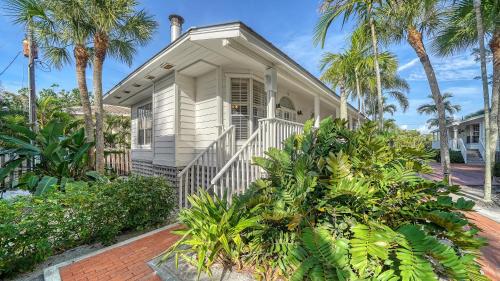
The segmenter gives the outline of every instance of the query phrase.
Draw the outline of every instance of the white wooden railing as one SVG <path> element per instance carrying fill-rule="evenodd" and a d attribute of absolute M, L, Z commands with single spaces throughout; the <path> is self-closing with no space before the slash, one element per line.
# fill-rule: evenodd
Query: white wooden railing
<path fill-rule="evenodd" d="M 463 157 L 464 161 L 464 163 L 467 163 L 467 149 L 464 143 L 462 138 L 459 138 L 458 141 L 459 148 Z"/>
<path fill-rule="evenodd" d="M 232 195 L 240 194 L 244 192 L 252 182 L 262 175 L 262 171 L 259 166 L 252 165 L 252 158 L 256 156 L 263 156 L 270 147 L 283 148 L 283 141 L 294 134 L 303 132 L 303 124 L 298 123 L 275 118 L 268 118 L 259 120 L 259 125 L 257 129 L 237 152 L 233 156 L 212 180 L 209 190 L 216 196 L 221 197 L 226 195 L 230 203 Z"/>
<path fill-rule="evenodd" d="M 486 160 L 485 147 L 484 143 L 482 138 L 479 138 L 479 147 L 478 149 L 481 156 L 484 161 Z"/>
<path fill-rule="evenodd" d="M 205 189 L 210 185 L 212 179 L 218 174 L 221 169 L 233 155 L 235 151 L 235 143 L 234 126 L 231 126 L 226 130 L 206 148 L 200 153 L 177 175 L 178 179 L 179 197 L 179 208 L 185 208 L 189 206 L 189 202 L 187 200 L 187 196 L 197 193 L 200 188 Z"/>

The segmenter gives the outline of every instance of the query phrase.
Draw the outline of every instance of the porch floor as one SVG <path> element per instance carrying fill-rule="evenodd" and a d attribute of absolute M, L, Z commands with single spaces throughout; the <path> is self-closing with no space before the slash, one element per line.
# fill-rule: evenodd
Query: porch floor
<path fill-rule="evenodd" d="M 64 267 L 60 268 L 61 281 L 122 280 L 136 280 L 145 281 L 160 280 L 158 276 L 152 271 L 146 263 L 158 255 L 177 240 L 178 236 L 171 233 L 174 227 L 153 234 L 116 248 L 112 248 L 104 252 Z M 481 262 L 484 273 L 492 280 L 500 280 L 500 224 L 481 215 L 475 212 L 471 212 L 466 215 L 477 224 L 482 230 L 481 235 L 489 240 L 489 245 L 481 250 L 483 255 Z"/>

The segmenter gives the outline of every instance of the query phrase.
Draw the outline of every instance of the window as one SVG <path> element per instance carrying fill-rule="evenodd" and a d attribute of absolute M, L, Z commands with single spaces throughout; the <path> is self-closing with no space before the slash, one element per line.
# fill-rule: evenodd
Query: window
<path fill-rule="evenodd" d="M 267 117 L 267 96 L 264 88 L 264 84 L 258 81 L 253 80 L 253 102 L 252 106 L 253 110 L 253 131 L 257 130 L 258 124 L 258 120 Z"/>
<path fill-rule="evenodd" d="M 251 133 L 249 128 L 253 128 L 254 132 L 258 126 L 258 120 L 267 116 L 267 96 L 264 88 L 264 84 L 258 81 L 248 78 L 231 78 L 230 82 L 231 84 L 231 121 L 235 128 L 235 136 L 236 140 L 240 140 L 247 139 Z"/>
<path fill-rule="evenodd" d="M 282 97 L 279 102 L 279 109 L 277 109 L 276 114 L 277 117 L 280 118 L 290 121 L 296 121 L 297 117 L 297 113 L 296 113 L 294 105 L 290 98 L 286 97 Z"/>
<path fill-rule="evenodd" d="M 151 103 L 144 105 L 137 108 L 138 128 L 137 145 L 142 146 L 146 146 L 151 145 L 152 137 L 152 104 Z"/>
<path fill-rule="evenodd" d="M 472 143 L 479 143 L 480 129 L 480 125 L 478 124 L 472 124 L 473 128 Z"/>
<path fill-rule="evenodd" d="M 236 140 L 246 139 L 248 138 L 249 118 L 250 118 L 248 109 L 249 105 L 248 97 L 250 90 L 250 79 L 246 78 L 231 78 L 231 119 L 232 123 L 235 127 L 235 136 Z"/>

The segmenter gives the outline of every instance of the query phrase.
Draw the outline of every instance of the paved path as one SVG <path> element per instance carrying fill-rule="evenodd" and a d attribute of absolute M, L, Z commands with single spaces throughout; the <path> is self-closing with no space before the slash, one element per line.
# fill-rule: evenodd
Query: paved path
<path fill-rule="evenodd" d="M 62 281 L 123 281 L 127 280 L 154 281 L 160 281 L 159 277 L 154 273 L 146 263 L 164 251 L 177 240 L 179 236 L 171 233 L 174 228 L 170 228 L 135 241 L 112 249 L 64 267 L 59 270 Z"/>
<path fill-rule="evenodd" d="M 451 164 L 452 172 L 452 183 L 457 185 L 466 186 L 480 186 L 484 185 L 484 165 L 475 165 L 457 164 L 453 163 L 455 164 Z M 423 176 L 429 179 L 436 180 L 442 180 L 442 169 L 440 163 L 432 162 L 430 164 L 433 169 L 433 173 Z"/>

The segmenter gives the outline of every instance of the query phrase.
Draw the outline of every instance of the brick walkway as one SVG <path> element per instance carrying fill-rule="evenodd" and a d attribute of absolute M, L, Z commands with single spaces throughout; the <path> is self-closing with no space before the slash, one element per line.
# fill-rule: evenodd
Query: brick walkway
<path fill-rule="evenodd" d="M 484 185 L 484 165 L 474 165 L 458 164 L 455 163 L 451 164 L 452 174 L 452 183 L 457 185 L 466 186 L 479 186 Z M 433 169 L 433 173 L 423 176 L 426 178 L 434 180 L 442 180 L 442 169 L 440 163 L 431 162 L 430 164 Z"/>
<path fill-rule="evenodd" d="M 175 242 L 178 237 L 170 232 L 174 228 L 164 230 L 154 234 L 119 247 L 114 248 L 99 254 L 64 267 L 60 269 L 60 273 L 62 281 L 85 281 L 100 280 L 113 281 L 136 280 L 145 281 L 160 280 L 146 263 L 158 255 Z M 485 274 L 495 281 L 500 281 L 500 224 L 497 223 L 476 213 L 470 213 L 466 215 L 482 229 L 481 235 L 489 240 L 490 245 L 482 249 L 483 257 L 481 261 Z"/>
<path fill-rule="evenodd" d="M 178 239 L 177 235 L 170 233 L 174 228 L 170 228 L 119 247 L 114 248 L 99 254 L 64 267 L 60 269 L 60 273 L 62 281 L 101 281 L 99 280 L 114 281 L 137 280 L 146 281 L 161 280 L 154 273 L 146 263 L 164 251 Z"/>

